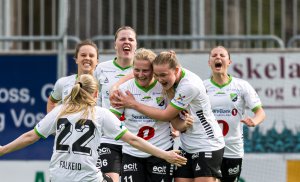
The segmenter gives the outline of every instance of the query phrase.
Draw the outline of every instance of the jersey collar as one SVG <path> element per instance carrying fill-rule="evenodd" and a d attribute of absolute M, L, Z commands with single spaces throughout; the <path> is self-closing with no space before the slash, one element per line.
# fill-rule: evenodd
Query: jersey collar
<path fill-rule="evenodd" d="M 133 66 L 128 66 L 124 68 L 120 66 L 117 62 L 117 57 L 115 57 L 113 61 L 113 64 L 117 67 L 123 71 L 127 69 L 132 67 Z"/>
<path fill-rule="evenodd" d="M 217 87 L 220 88 L 222 88 L 230 84 L 232 80 L 232 76 L 228 74 L 229 78 L 228 82 L 224 84 L 220 85 L 213 80 L 212 77 L 210 79 L 211 83 Z"/>

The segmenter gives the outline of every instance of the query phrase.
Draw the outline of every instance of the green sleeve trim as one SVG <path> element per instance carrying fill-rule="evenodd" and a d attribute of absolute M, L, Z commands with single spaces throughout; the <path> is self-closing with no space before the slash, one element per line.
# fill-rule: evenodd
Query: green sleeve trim
<path fill-rule="evenodd" d="M 180 110 L 184 110 L 184 108 L 179 107 L 173 103 L 171 102 L 170 101 L 170 105 L 174 107 L 175 109 Z"/>
<path fill-rule="evenodd" d="M 115 140 L 119 140 L 128 130 L 129 129 L 126 129 L 118 135 L 115 139 Z"/>
<path fill-rule="evenodd" d="M 123 113 L 120 113 L 113 109 L 109 109 L 111 112 L 119 116 L 123 115 L 121 114 Z"/>
<path fill-rule="evenodd" d="M 251 111 L 255 113 L 258 109 L 262 108 L 262 105 L 259 105 L 255 107 L 252 109 L 253 110 Z"/>
<path fill-rule="evenodd" d="M 51 96 L 53 95 L 50 95 L 50 100 L 55 103 L 57 103 L 61 100 L 56 100 L 56 99 Z"/>
<path fill-rule="evenodd" d="M 37 135 L 41 138 L 46 139 L 46 137 L 45 137 L 37 131 L 36 127 L 35 126 L 34 130 Z"/>

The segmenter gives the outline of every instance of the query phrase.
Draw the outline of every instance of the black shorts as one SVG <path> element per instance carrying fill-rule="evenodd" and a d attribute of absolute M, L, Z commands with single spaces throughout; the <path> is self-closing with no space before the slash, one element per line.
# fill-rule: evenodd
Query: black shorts
<path fill-rule="evenodd" d="M 191 154 L 186 152 L 180 148 L 182 152 L 182 156 L 186 157 L 188 161 L 187 160 L 187 164 L 181 167 L 176 167 L 175 170 L 174 177 L 177 178 L 188 178 L 207 177 L 213 177 L 220 178 L 222 177 L 221 172 L 221 165 L 224 152 L 224 148 L 221 149 L 216 151 L 204 152 L 200 152 Z"/>
<path fill-rule="evenodd" d="M 122 168 L 122 173 L 121 182 L 162 182 L 160 181 L 168 182 L 172 182 L 173 178 L 173 174 L 174 166 L 166 161 L 162 159 L 158 158 L 154 156 L 151 156 L 147 158 L 140 158 L 129 155 L 124 153 L 123 155 Z"/>
<path fill-rule="evenodd" d="M 232 182 L 239 181 L 240 173 L 241 175 L 242 163 L 242 158 L 223 158 L 222 164 L 221 167 L 222 175 L 221 182 Z"/>
<path fill-rule="evenodd" d="M 101 143 L 98 149 L 97 150 L 100 157 L 100 165 L 99 167 L 102 173 L 109 173 L 111 172 L 120 174 L 121 170 L 122 151 L 122 145 L 118 145 L 106 143 Z"/>

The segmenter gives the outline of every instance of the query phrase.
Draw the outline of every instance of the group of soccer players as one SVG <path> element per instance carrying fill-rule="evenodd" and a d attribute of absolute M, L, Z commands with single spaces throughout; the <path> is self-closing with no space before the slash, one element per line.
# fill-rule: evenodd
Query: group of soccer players
<path fill-rule="evenodd" d="M 243 143 L 242 122 L 251 128 L 263 122 L 265 115 L 260 99 L 251 85 L 246 81 L 234 77 L 227 72 L 229 66 L 232 62 L 228 50 L 220 45 L 210 50 L 208 64 L 212 71 L 212 77 L 203 82 L 196 74 L 181 66 L 174 51 L 164 51 L 156 55 L 153 51 L 143 48 L 137 49 L 137 35 L 133 28 L 125 26 L 117 30 L 115 36 L 115 43 L 116 57 L 112 60 L 98 63 L 99 50 L 95 44 L 88 40 L 82 42 L 77 45 L 74 58 L 78 67 L 77 74 L 61 78 L 56 82 L 47 104 L 47 116 L 31 131 L 7 145 L 0 148 L 1 155 L 23 148 L 43 137 L 56 133 L 53 154 L 50 165 L 50 175 L 51 181 L 59 181 L 66 176 L 72 176 L 71 181 L 96 181 L 103 180 L 101 172 L 105 174 L 104 181 L 123 182 L 189 182 L 213 182 L 219 180 L 223 182 L 234 182 L 238 180 L 241 173 L 242 161 L 244 154 Z M 180 156 L 173 151 L 174 140 L 172 136 L 172 127 L 180 132 Z M 116 88 L 112 92 L 112 88 L 124 75 L 131 75 Z M 253 112 L 253 117 L 245 116 L 245 110 L 248 106 Z M 121 139 L 128 143 L 121 142 L 117 139 Z M 61 100 L 63 104 L 57 105 Z"/>

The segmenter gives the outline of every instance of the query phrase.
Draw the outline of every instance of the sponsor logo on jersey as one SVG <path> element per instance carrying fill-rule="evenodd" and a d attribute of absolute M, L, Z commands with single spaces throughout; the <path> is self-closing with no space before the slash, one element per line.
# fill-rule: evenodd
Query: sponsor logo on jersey
<path fill-rule="evenodd" d="M 240 170 L 240 166 L 238 164 L 237 166 L 233 168 L 229 168 L 228 171 L 229 175 L 233 175 L 238 174 Z"/>
<path fill-rule="evenodd" d="M 104 81 L 104 83 L 109 83 L 109 81 L 107 77 L 106 77 Z"/>
<path fill-rule="evenodd" d="M 114 77 L 116 78 L 120 78 L 126 75 L 122 74 L 119 74 Z"/>
<path fill-rule="evenodd" d="M 235 116 L 238 114 L 238 111 L 235 107 L 234 109 L 232 109 L 231 113 L 234 117 Z"/>
<path fill-rule="evenodd" d="M 180 93 L 179 96 L 174 100 L 179 101 L 184 101 L 182 100 L 186 97 L 184 95 L 183 97 Z"/>
<path fill-rule="evenodd" d="M 152 172 L 155 174 L 160 174 L 165 175 L 166 173 L 166 168 L 168 167 L 164 166 L 153 166 Z"/>
<path fill-rule="evenodd" d="M 132 114 L 132 118 L 139 120 L 147 119 L 151 119 L 147 116 L 143 115 L 136 115 Z"/>
<path fill-rule="evenodd" d="M 112 73 L 116 72 L 116 70 L 103 70 L 103 73 Z"/>
<path fill-rule="evenodd" d="M 233 102 L 236 102 L 238 99 L 238 95 L 236 93 L 232 93 L 231 92 L 230 97 Z"/>
<path fill-rule="evenodd" d="M 137 171 L 137 164 L 136 163 L 132 163 L 130 164 L 124 164 L 123 169 L 125 171 Z"/>
<path fill-rule="evenodd" d="M 200 171 L 201 169 L 201 168 L 198 164 L 198 162 L 195 169 L 195 171 Z"/>
<path fill-rule="evenodd" d="M 164 98 L 162 97 L 156 97 L 156 101 L 159 106 L 164 106 L 165 102 L 164 103 Z"/>
<path fill-rule="evenodd" d="M 226 114 L 231 113 L 231 110 L 227 109 L 214 109 L 212 110 L 214 114 Z"/>
<path fill-rule="evenodd" d="M 142 98 L 141 101 L 145 101 L 143 102 L 151 100 L 151 96 L 146 96 Z"/>
<path fill-rule="evenodd" d="M 162 92 L 154 92 L 151 94 L 155 96 L 156 95 L 162 95 Z"/>
<path fill-rule="evenodd" d="M 129 121 L 137 122 L 141 122 L 148 123 L 155 122 L 157 121 L 153 119 L 148 117 L 149 116 L 141 115 L 136 115 L 132 114 L 131 117 L 133 118 L 128 118 Z"/>
<path fill-rule="evenodd" d="M 183 107 L 186 105 L 182 102 L 185 97 L 186 96 L 182 96 L 180 93 L 178 97 L 173 99 L 175 102 L 176 103 L 182 107 Z"/>
<path fill-rule="evenodd" d="M 98 148 L 97 150 L 99 155 L 110 154 L 111 154 L 111 150 L 109 148 L 105 147 L 101 148 Z"/>

